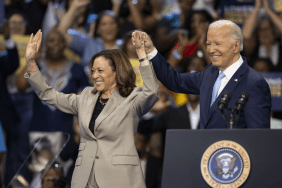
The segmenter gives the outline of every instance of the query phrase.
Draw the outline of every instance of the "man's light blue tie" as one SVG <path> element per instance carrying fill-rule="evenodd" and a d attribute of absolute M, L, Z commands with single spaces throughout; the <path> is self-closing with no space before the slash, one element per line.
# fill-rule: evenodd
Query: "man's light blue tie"
<path fill-rule="evenodd" d="M 210 106 L 212 106 L 212 105 L 216 99 L 217 97 L 218 91 L 221 85 L 221 81 L 223 77 L 224 79 L 225 75 L 223 72 L 220 72 L 214 85 L 212 94 L 212 98 Z"/>

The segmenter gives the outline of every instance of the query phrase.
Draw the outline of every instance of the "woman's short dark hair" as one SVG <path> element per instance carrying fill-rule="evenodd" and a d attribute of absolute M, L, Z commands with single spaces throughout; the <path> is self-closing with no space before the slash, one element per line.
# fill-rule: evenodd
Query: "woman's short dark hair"
<path fill-rule="evenodd" d="M 104 15 L 108 15 L 114 18 L 115 21 L 119 28 L 119 20 L 117 16 L 113 11 L 109 10 L 104 10 L 106 11 L 102 11 L 101 14 L 100 12 L 96 21 L 94 33 L 94 38 L 99 36 L 97 33 L 97 31 L 101 21 L 101 19 Z M 117 36 L 116 36 L 117 38 L 119 37 Z M 118 36 L 118 31 L 117 34 Z"/>
<path fill-rule="evenodd" d="M 130 31 L 126 33 L 123 37 L 123 43 L 121 47 L 121 49 L 126 55 L 128 53 L 127 48 L 128 41 L 129 42 L 131 42 L 132 34 L 133 31 Z"/>
<path fill-rule="evenodd" d="M 261 17 L 260 17 L 255 28 L 254 35 L 258 42 L 259 42 L 259 37 L 260 25 L 261 25 L 263 21 L 268 21 L 270 24 L 270 28 L 272 29 L 273 33 L 275 39 L 277 39 L 277 34 L 276 29 L 274 24 L 270 18 L 269 16 L 265 15 Z"/>
<path fill-rule="evenodd" d="M 103 57 L 108 60 L 109 60 L 109 64 L 112 68 L 112 70 L 116 72 L 116 76 L 117 88 L 119 93 L 122 97 L 126 97 L 131 94 L 131 93 L 136 86 L 135 84 L 136 80 L 136 76 L 132 66 L 128 58 L 125 53 L 118 49 L 112 49 L 110 50 L 104 50 L 98 53 L 93 56 L 89 63 L 90 73 L 93 66 L 94 60 L 99 57 Z M 96 88 L 91 92 L 95 95 L 98 92 Z"/>
<path fill-rule="evenodd" d="M 25 14 L 25 13 L 21 11 L 15 10 L 16 11 L 12 11 L 12 12 L 8 14 L 7 19 L 8 20 L 14 15 L 16 14 L 21 15 L 24 19 L 26 29 L 25 34 L 30 34 L 30 31 L 28 30 L 32 29 L 30 27 L 30 23 L 28 18 Z"/>
<path fill-rule="evenodd" d="M 194 33 L 193 32 L 192 30 L 191 32 L 191 27 L 190 23 L 192 18 L 195 14 L 200 14 L 204 16 L 207 22 L 211 23 L 213 20 L 211 15 L 205 10 L 193 10 L 189 11 L 189 12 L 186 18 L 185 19 L 185 23 L 183 27 L 183 28 L 188 30 L 189 32 L 189 38 L 192 38 Z"/>

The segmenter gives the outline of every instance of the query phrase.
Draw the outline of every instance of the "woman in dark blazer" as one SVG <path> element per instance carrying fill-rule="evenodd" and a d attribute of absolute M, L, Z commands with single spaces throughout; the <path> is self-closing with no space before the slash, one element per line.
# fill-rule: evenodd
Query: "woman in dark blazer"
<path fill-rule="evenodd" d="M 72 94 L 64 94 L 56 91 L 51 87 L 47 85 L 36 65 L 34 58 L 41 42 L 42 34 L 40 30 L 35 36 L 31 36 L 26 52 L 26 58 L 28 66 L 28 72 L 24 75 L 40 99 L 48 103 L 57 107 L 64 112 L 78 115 L 81 134 L 78 158 L 77 158 L 71 184 L 71 188 L 120 188 L 146 188 L 140 165 L 139 159 L 134 142 L 134 138 L 140 118 L 157 102 L 159 86 L 157 81 L 151 64 L 146 57 L 144 42 L 140 40 L 139 33 L 133 33 L 132 40 L 141 63 L 140 70 L 143 80 L 143 88 L 135 86 L 136 77 L 129 61 L 125 54 L 119 50 L 106 50 L 94 55 L 89 64 L 92 76 L 97 87 L 88 87 L 84 89 L 80 95 Z"/>

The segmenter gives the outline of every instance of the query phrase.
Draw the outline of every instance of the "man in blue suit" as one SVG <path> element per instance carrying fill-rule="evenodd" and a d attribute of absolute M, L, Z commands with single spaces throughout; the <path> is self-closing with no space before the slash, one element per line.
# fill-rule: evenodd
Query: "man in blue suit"
<path fill-rule="evenodd" d="M 242 92 L 247 91 L 250 95 L 249 99 L 244 110 L 241 111 L 237 124 L 237 128 L 270 128 L 271 96 L 269 86 L 263 77 L 257 72 L 248 66 L 246 59 L 239 54 L 243 49 L 243 37 L 240 28 L 234 23 L 228 20 L 220 20 L 210 24 L 207 35 L 207 50 L 212 62 L 202 72 L 190 73 L 185 73 L 181 74 L 174 70 L 168 62 L 158 53 L 149 37 L 143 32 L 140 33 L 140 40 L 145 42 L 147 57 L 152 63 L 157 77 L 168 89 L 177 93 L 194 94 L 200 95 L 200 129 L 211 129 L 215 128 L 222 129 L 228 128 L 227 123 L 222 116 L 217 106 L 223 92 L 228 90 L 232 93 L 232 97 L 228 105 L 233 109 Z M 229 111 L 225 114 L 229 117 L 230 113 Z"/>

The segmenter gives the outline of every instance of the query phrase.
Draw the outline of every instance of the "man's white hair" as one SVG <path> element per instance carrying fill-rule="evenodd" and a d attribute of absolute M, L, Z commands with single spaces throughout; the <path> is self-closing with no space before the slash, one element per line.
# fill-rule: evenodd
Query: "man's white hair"
<path fill-rule="evenodd" d="M 224 26 L 225 25 L 229 25 L 230 27 L 230 33 L 232 38 L 231 39 L 233 43 L 235 43 L 237 39 L 238 40 L 240 41 L 240 51 L 244 50 L 243 49 L 243 36 L 241 30 L 239 26 L 233 22 L 229 20 L 217 20 L 219 21 L 212 22 L 209 26 L 209 28 L 220 27 Z"/>

